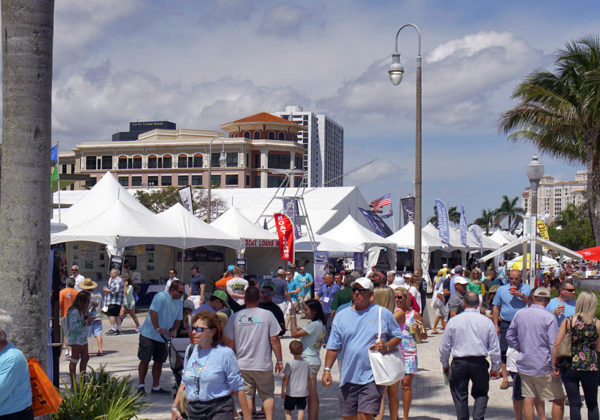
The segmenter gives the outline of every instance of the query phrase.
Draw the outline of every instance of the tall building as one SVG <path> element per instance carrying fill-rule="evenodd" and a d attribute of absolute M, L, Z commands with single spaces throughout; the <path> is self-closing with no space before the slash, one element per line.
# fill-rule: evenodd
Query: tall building
<path fill-rule="evenodd" d="M 548 221 L 552 221 L 558 216 L 561 211 L 565 210 L 568 205 L 572 203 L 578 206 L 582 205 L 586 200 L 586 195 L 587 171 L 577 171 L 575 177 L 575 181 L 557 181 L 552 175 L 544 175 L 541 180 L 538 189 L 538 215 L 543 216 L 548 215 Z M 522 208 L 529 212 L 531 211 L 530 187 L 526 187 L 522 195 Z"/>
<path fill-rule="evenodd" d="M 342 126 L 324 114 L 316 114 L 310 111 L 304 111 L 301 106 L 286 106 L 285 111 L 274 112 L 274 114 L 291 121 L 297 122 L 306 128 L 298 133 L 298 141 L 303 145 L 305 152 L 303 164 L 308 176 L 308 185 L 312 187 L 328 186 L 343 186 L 344 131 Z"/>

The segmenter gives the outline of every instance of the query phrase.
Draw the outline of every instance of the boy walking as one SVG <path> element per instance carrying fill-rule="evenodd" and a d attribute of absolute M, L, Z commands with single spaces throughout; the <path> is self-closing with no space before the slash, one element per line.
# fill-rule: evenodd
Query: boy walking
<path fill-rule="evenodd" d="M 311 366 L 306 360 L 302 359 L 303 346 L 301 342 L 297 340 L 293 340 L 289 346 L 290 351 L 294 358 L 293 360 L 285 365 L 282 386 L 281 396 L 284 400 L 285 420 L 292 420 L 292 411 L 297 408 L 298 412 L 297 420 L 304 420 L 304 412 L 307 404 L 308 388 L 308 382 L 311 371 Z"/>

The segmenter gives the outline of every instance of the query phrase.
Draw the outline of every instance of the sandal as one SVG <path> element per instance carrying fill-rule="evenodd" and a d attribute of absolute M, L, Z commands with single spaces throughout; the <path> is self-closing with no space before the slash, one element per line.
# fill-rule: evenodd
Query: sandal
<path fill-rule="evenodd" d="M 98 356 L 100 357 L 103 356 L 103 352 L 98 352 L 97 355 Z"/>
<path fill-rule="evenodd" d="M 431 330 L 430 333 L 433 334 L 439 334 L 439 331 L 437 330 Z"/>

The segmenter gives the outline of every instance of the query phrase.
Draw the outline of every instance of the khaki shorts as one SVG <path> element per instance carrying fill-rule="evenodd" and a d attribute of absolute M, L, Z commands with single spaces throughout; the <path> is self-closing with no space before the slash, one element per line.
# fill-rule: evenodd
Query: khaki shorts
<path fill-rule="evenodd" d="M 317 376 L 320 369 L 320 365 L 311 365 L 311 369 L 310 376 L 311 379 L 317 379 Z"/>
<path fill-rule="evenodd" d="M 542 376 L 535 377 L 519 373 L 522 383 L 522 396 L 526 398 L 538 398 L 543 401 L 552 401 L 566 397 L 565 396 L 560 377 L 553 377 L 549 374 Z"/>
<path fill-rule="evenodd" d="M 274 398 L 274 377 L 272 371 L 240 370 L 242 376 L 244 381 L 244 388 L 247 398 L 253 398 L 257 391 L 259 398 L 263 401 Z"/>

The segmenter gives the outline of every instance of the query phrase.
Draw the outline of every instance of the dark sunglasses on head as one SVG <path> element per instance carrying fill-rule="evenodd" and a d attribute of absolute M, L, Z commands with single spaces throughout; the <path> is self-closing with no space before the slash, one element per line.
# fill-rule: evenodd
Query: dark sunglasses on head
<path fill-rule="evenodd" d="M 370 289 L 358 288 L 352 288 L 352 293 L 356 293 L 357 292 L 362 294 L 363 293 L 367 292 Z"/>

